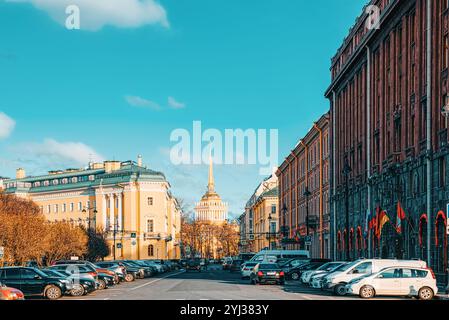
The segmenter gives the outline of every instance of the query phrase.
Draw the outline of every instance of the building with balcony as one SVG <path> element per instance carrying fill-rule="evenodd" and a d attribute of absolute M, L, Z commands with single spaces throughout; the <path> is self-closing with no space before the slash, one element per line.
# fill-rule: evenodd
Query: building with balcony
<path fill-rule="evenodd" d="M 32 200 L 38 205 L 48 221 L 64 221 L 85 226 L 94 230 L 105 231 L 111 250 L 111 255 L 106 259 L 145 259 L 174 259 L 180 257 L 179 243 L 180 239 L 181 210 L 175 198 L 170 191 L 170 185 L 163 173 L 151 170 L 142 165 L 142 159 L 139 155 L 138 162 L 130 161 L 123 162 L 117 161 L 106 161 L 102 163 L 90 163 L 86 169 L 73 169 L 50 171 L 47 175 L 37 176 L 26 176 L 24 169 L 18 169 L 16 179 L 5 179 L 0 184 L 4 192 L 9 193 Z"/>

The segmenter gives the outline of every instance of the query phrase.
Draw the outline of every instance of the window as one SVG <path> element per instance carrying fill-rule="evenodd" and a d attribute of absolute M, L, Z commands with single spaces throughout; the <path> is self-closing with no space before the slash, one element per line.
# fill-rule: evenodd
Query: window
<path fill-rule="evenodd" d="M 153 197 L 148 197 L 147 201 L 148 199 L 148 205 L 151 206 L 153 205 Z"/>
<path fill-rule="evenodd" d="M 32 270 L 28 269 L 22 269 L 21 276 L 22 279 L 34 279 L 37 274 Z"/>
<path fill-rule="evenodd" d="M 73 212 L 74 210 L 74 203 L 70 203 L 70 212 Z"/>
<path fill-rule="evenodd" d="M 154 231 L 154 220 L 152 219 L 148 219 L 147 222 L 147 233 L 153 233 Z"/>
<path fill-rule="evenodd" d="M 51 213 L 51 205 L 47 205 L 47 213 Z"/>
<path fill-rule="evenodd" d="M 402 278 L 424 278 L 426 277 L 428 272 L 424 270 L 408 269 L 402 269 Z"/>
<path fill-rule="evenodd" d="M 449 36 L 447 35 L 444 36 L 443 45 L 443 69 L 445 69 L 449 67 Z"/>
<path fill-rule="evenodd" d="M 270 225 L 270 233 L 276 233 L 276 222 L 271 222 Z"/>
<path fill-rule="evenodd" d="M 352 274 L 368 274 L 372 272 L 372 262 L 366 262 L 362 263 L 357 266 L 352 270 Z"/>
<path fill-rule="evenodd" d="M 59 208 L 58 204 L 55 204 L 54 207 L 54 212 L 57 213 L 58 213 L 59 209 Z"/>
<path fill-rule="evenodd" d="M 82 202 L 78 202 L 78 211 L 81 211 L 82 209 Z"/>
<path fill-rule="evenodd" d="M 401 278 L 402 273 L 402 269 L 390 269 L 388 270 L 383 272 L 377 277 L 383 279 L 388 279 Z"/>
<path fill-rule="evenodd" d="M 445 186 L 446 164 L 445 157 L 441 157 L 439 160 L 439 187 L 441 188 Z"/>
<path fill-rule="evenodd" d="M 67 207 L 65 203 L 62 205 L 62 212 L 66 212 L 67 211 Z"/>
<path fill-rule="evenodd" d="M 154 247 L 153 245 L 149 245 L 148 248 L 148 256 L 154 256 Z"/>

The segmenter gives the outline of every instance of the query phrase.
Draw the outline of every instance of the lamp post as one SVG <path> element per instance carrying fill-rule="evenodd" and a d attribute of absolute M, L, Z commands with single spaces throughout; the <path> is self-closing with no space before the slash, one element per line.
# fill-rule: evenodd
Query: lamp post
<path fill-rule="evenodd" d="M 306 231 L 308 237 L 309 235 L 309 198 L 311 194 L 311 193 L 308 188 L 308 186 L 305 187 L 304 195 L 306 199 Z"/>
<path fill-rule="evenodd" d="M 282 231 L 282 236 L 285 237 L 287 232 L 286 231 L 286 227 L 285 223 L 286 219 L 286 216 L 288 209 L 284 201 L 282 209 L 283 219 L 282 224 L 283 222 Z"/>
<path fill-rule="evenodd" d="M 268 218 L 268 222 L 269 238 L 269 249 L 272 250 L 271 234 L 271 222 L 273 218 L 272 217 L 270 212 Z"/>
<path fill-rule="evenodd" d="M 346 155 L 344 166 L 343 173 L 345 177 L 345 205 L 346 227 L 346 237 L 345 241 L 346 245 L 346 255 L 347 261 L 351 261 L 350 257 L 349 244 L 350 239 L 349 232 L 350 227 L 349 226 L 349 176 L 352 170 L 348 162 L 347 156 Z"/>
<path fill-rule="evenodd" d="M 96 215 L 98 212 L 95 207 L 84 207 L 82 211 L 84 213 L 89 212 L 89 217 L 87 218 L 88 222 L 88 230 L 91 231 L 92 231 L 92 229 L 96 230 Z M 94 228 L 92 228 L 92 220 L 94 223 Z M 93 214 L 92 218 L 91 216 L 91 211 Z"/>

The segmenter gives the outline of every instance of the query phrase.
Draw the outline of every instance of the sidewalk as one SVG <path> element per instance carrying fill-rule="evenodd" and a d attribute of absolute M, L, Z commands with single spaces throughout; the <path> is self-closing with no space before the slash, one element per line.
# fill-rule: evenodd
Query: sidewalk
<path fill-rule="evenodd" d="M 442 287 L 440 286 L 438 287 L 439 289 L 438 293 L 435 297 L 435 299 L 440 300 L 449 300 L 449 294 L 446 293 L 446 287 Z"/>

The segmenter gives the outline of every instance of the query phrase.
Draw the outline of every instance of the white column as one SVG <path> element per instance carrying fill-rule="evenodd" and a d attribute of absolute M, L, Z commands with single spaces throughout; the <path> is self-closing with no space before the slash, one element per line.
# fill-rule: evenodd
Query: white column
<path fill-rule="evenodd" d="M 122 221 L 123 217 L 122 216 L 122 193 L 121 193 L 119 194 L 118 195 L 118 230 L 121 231 L 123 230 Z"/>
<path fill-rule="evenodd" d="M 102 194 L 102 211 L 103 227 L 106 231 L 107 225 L 107 204 L 106 195 L 104 194 Z"/>
<path fill-rule="evenodd" d="M 110 225 L 110 229 L 113 230 L 114 226 L 115 207 L 115 203 L 114 198 L 115 200 L 114 194 L 110 194 L 109 198 L 110 210 L 110 214 L 109 212 L 110 218 L 109 217 Z"/>

